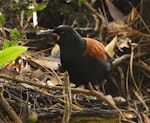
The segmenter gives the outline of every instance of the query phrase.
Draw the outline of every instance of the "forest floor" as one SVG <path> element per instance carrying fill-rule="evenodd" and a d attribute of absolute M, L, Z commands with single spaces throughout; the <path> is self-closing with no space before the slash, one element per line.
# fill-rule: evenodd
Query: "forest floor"
<path fill-rule="evenodd" d="M 5 17 L 5 23 L 4 28 L 0 30 L 0 47 L 3 51 L 4 41 L 7 40 L 12 41 L 13 38 L 11 34 L 14 28 L 16 28 L 21 36 L 18 40 L 18 44 L 23 46 L 28 47 L 28 51 L 18 57 L 16 60 L 8 62 L 0 68 L 0 121 L 6 123 L 18 123 L 25 122 L 38 123 L 61 122 L 67 123 L 70 118 L 70 123 L 83 122 L 98 123 L 96 122 L 109 123 L 125 122 L 134 123 L 150 123 L 150 115 L 149 111 L 150 107 L 150 55 L 149 49 L 150 45 L 150 28 L 149 30 L 150 19 L 149 15 L 145 18 L 147 11 L 147 7 L 150 6 L 150 2 L 146 1 L 143 3 L 136 1 L 129 2 L 127 1 L 122 2 L 115 0 L 111 2 L 108 0 L 104 1 L 88 2 L 85 0 L 73 1 L 75 0 L 61 1 L 57 0 L 51 1 L 33 1 L 24 0 L 24 1 L 7 0 L 5 1 L 0 1 L 1 7 L 1 11 Z M 106 50 L 112 58 L 113 70 L 110 78 L 108 79 L 103 88 L 100 86 L 101 91 L 95 90 L 90 86 L 88 90 L 83 87 L 76 87 L 75 84 L 69 82 L 67 73 L 63 73 L 59 70 L 61 65 L 59 55 L 59 49 L 55 42 L 50 34 L 43 34 L 42 31 L 47 31 L 63 24 L 70 25 L 80 33 L 84 37 L 89 37 L 94 38 L 102 42 L 106 46 Z M 38 9 L 30 11 L 31 15 L 26 16 L 29 11 L 33 7 Z M 41 10 L 37 6 L 44 7 Z M 69 83 L 66 87 L 64 83 Z"/>

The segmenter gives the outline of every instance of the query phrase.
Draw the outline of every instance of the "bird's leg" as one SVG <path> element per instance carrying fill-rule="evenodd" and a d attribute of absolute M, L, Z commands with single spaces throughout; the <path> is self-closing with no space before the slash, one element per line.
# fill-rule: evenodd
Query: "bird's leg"
<path fill-rule="evenodd" d="M 92 91 L 94 91 L 94 89 L 90 81 L 88 84 L 89 89 Z"/>
<path fill-rule="evenodd" d="M 100 90 L 99 85 L 95 85 L 94 88 L 93 87 L 92 84 L 90 82 L 88 83 L 88 87 L 90 89 L 90 91 L 96 91 L 102 94 L 102 95 L 105 95 L 105 88 L 104 88 L 104 85 L 102 85 L 102 91 Z M 94 89 L 94 88 L 96 88 Z M 105 84 L 105 83 L 104 84 Z M 104 90 L 103 90 L 104 89 Z M 102 92 L 103 91 L 103 92 Z"/>
<path fill-rule="evenodd" d="M 94 84 L 94 89 L 99 92 L 104 93 L 102 94 L 106 95 L 105 89 L 105 85 L 107 81 L 108 80 L 103 80 L 101 84 L 102 85 L 98 85 L 99 84 L 95 85 Z M 101 91 L 100 86 L 102 87 L 102 89 Z"/>
<path fill-rule="evenodd" d="M 104 81 L 103 79 L 102 86 L 102 91 L 104 95 L 106 95 L 105 86 L 105 85 L 107 81 L 106 78 Z"/>

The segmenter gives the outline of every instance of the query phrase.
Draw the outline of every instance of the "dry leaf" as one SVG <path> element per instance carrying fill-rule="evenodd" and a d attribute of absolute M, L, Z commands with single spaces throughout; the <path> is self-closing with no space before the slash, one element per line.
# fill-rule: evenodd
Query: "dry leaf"
<path fill-rule="evenodd" d="M 130 23 L 133 24 L 135 22 L 136 18 L 136 8 L 133 7 L 130 14 Z"/>
<path fill-rule="evenodd" d="M 106 0 L 106 3 L 108 7 L 109 11 L 111 15 L 114 20 L 121 20 L 125 17 L 123 13 L 109 0 Z"/>
<path fill-rule="evenodd" d="M 51 56 L 56 56 L 60 57 L 60 49 L 58 44 L 56 44 L 53 48 L 51 52 Z"/>
<path fill-rule="evenodd" d="M 51 79 L 47 81 L 47 85 L 51 86 L 62 85 L 64 83 L 60 83 L 56 77 L 51 77 Z"/>
<path fill-rule="evenodd" d="M 115 102 L 112 96 L 110 95 L 106 95 L 105 97 L 112 103 L 115 105 Z"/>
<path fill-rule="evenodd" d="M 126 99 L 124 97 L 118 96 L 119 97 L 115 97 L 114 100 L 117 102 L 121 102 L 122 103 L 126 102 Z"/>
<path fill-rule="evenodd" d="M 122 48 L 130 48 L 129 44 L 131 41 L 131 39 L 127 37 L 122 36 L 118 38 L 118 42 L 117 43 L 118 49 L 122 52 L 123 52 Z"/>
<path fill-rule="evenodd" d="M 111 58 L 113 57 L 115 53 L 114 54 L 114 49 L 118 38 L 117 37 L 116 35 L 109 44 L 105 47 L 105 51 L 108 53 Z"/>
<path fill-rule="evenodd" d="M 134 118 L 135 118 L 135 114 L 131 113 L 129 113 L 123 112 L 125 118 L 130 120 Z"/>
<path fill-rule="evenodd" d="M 61 61 L 57 60 L 57 57 L 55 61 L 55 58 L 48 58 L 50 59 L 46 58 L 44 59 L 32 59 L 33 61 L 41 65 L 42 66 L 46 66 L 44 67 L 50 68 L 54 70 L 58 70 L 60 62 Z"/>

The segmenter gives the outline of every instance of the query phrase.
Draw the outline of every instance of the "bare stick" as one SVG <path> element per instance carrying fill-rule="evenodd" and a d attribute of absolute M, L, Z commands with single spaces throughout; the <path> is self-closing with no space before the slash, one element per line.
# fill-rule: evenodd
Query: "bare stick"
<path fill-rule="evenodd" d="M 3 86 L 1 83 L 0 88 L 0 102 L 1 104 L 7 112 L 8 113 L 9 113 L 12 118 L 15 122 L 16 123 L 23 123 L 19 117 L 18 116 L 13 109 L 5 99 L 3 96 Z"/>
<path fill-rule="evenodd" d="M 122 112 L 115 104 L 111 102 L 103 95 L 101 95 L 103 94 L 99 92 L 95 90 L 94 90 L 91 84 L 92 83 L 89 83 L 89 87 L 92 94 L 93 95 L 97 96 L 98 97 L 103 101 L 105 102 L 114 109 L 118 111 L 121 115 L 124 119 L 124 116 Z"/>
<path fill-rule="evenodd" d="M 68 84 L 70 84 L 69 80 L 69 76 L 67 72 L 65 72 L 64 85 L 64 93 L 65 107 L 64 113 L 62 121 L 62 123 L 69 123 L 70 115 L 71 117 L 72 107 L 72 98 L 71 94 L 70 85 Z"/>

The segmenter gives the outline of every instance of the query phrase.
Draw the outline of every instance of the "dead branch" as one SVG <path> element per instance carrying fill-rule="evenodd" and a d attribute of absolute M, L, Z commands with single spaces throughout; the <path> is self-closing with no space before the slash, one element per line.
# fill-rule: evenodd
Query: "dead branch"
<path fill-rule="evenodd" d="M 116 110 L 119 111 L 119 114 L 120 112 L 123 117 L 122 111 L 121 113 L 120 109 L 117 108 L 119 107 L 115 107 L 117 106 L 111 103 L 111 102 L 98 92 L 93 89 L 92 91 L 92 89 L 90 90 L 84 89 L 70 88 L 71 92 L 74 93 L 83 93 L 87 95 L 93 95 L 97 97 L 101 100 L 105 102 L 111 107 Z M 57 86 L 48 86 L 47 84 L 43 85 L 44 84 L 36 83 L 34 82 L 21 79 L 20 79 L 6 75 L 2 74 L 0 74 L 0 78 L 4 78 L 10 80 L 12 80 L 19 83 L 23 83 L 38 87 L 52 90 L 63 90 L 63 87 Z"/>
<path fill-rule="evenodd" d="M 103 95 L 97 91 L 93 89 L 92 85 L 90 84 L 92 83 L 89 83 L 89 87 L 92 94 L 93 95 L 97 96 L 99 98 L 105 102 L 114 109 L 118 111 L 121 115 L 123 119 L 125 118 L 122 112 L 115 104 L 111 102 Z"/>
<path fill-rule="evenodd" d="M 0 102 L 1 104 L 7 112 L 9 115 L 10 113 L 10 115 L 15 122 L 16 123 L 23 123 L 19 117 L 18 116 L 13 109 L 5 99 L 3 96 L 3 86 L 1 83 L 0 88 Z"/>
<path fill-rule="evenodd" d="M 65 72 L 64 85 L 64 96 L 65 106 L 64 115 L 63 116 L 62 123 L 69 123 L 69 120 L 71 116 L 72 108 L 72 99 L 70 87 L 69 76 L 67 72 Z"/>

